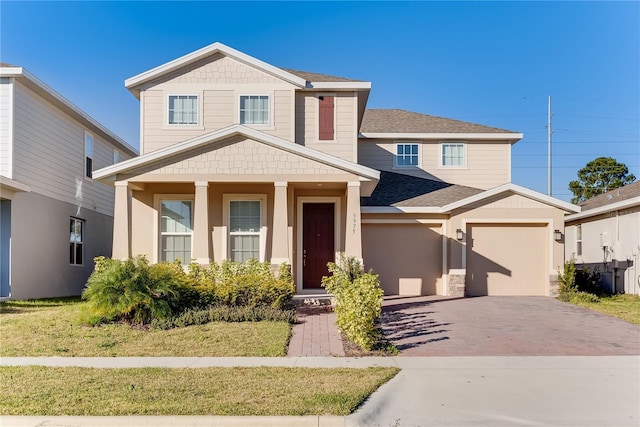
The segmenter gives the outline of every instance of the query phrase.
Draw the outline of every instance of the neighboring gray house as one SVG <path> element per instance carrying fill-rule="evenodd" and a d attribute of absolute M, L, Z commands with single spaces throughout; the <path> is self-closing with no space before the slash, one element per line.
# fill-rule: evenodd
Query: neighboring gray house
<path fill-rule="evenodd" d="M 111 256 L 114 188 L 92 179 L 93 170 L 136 156 L 137 151 L 22 67 L 0 64 L 0 298 L 21 299 L 78 295 L 94 267 L 93 258 L 100 255 Z"/>
<path fill-rule="evenodd" d="M 640 181 L 638 181 L 587 200 L 581 204 L 582 212 L 565 216 L 565 259 L 575 258 L 577 267 L 599 268 L 602 273 L 605 289 L 617 293 L 625 293 L 640 294 L 640 271 L 637 264 L 640 259 Z"/>

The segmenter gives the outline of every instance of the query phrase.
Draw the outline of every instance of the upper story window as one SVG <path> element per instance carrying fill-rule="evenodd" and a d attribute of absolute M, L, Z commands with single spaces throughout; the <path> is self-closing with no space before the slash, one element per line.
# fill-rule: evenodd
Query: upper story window
<path fill-rule="evenodd" d="M 113 164 L 119 163 L 120 161 L 120 154 L 118 150 L 114 148 L 113 155 Z"/>
<path fill-rule="evenodd" d="M 441 143 L 441 159 L 440 166 L 449 167 L 462 167 L 466 166 L 466 158 L 465 154 L 466 148 L 464 143 Z"/>
<path fill-rule="evenodd" d="M 331 141 L 335 139 L 335 128 L 334 124 L 335 120 L 335 109 L 334 96 L 320 95 L 322 96 L 318 96 L 319 104 L 318 126 L 319 130 L 319 140 L 327 140 Z"/>
<path fill-rule="evenodd" d="M 240 101 L 239 120 L 240 124 L 265 125 L 269 125 L 269 104 L 270 104 L 268 95 L 240 95 Z"/>
<path fill-rule="evenodd" d="M 168 123 L 172 125 L 194 125 L 198 124 L 198 95 L 169 95 L 168 100 Z"/>
<path fill-rule="evenodd" d="M 84 225 L 85 221 L 80 219 L 75 218 L 71 217 L 70 220 L 70 232 L 69 261 L 71 265 L 83 265 L 83 254 L 84 232 Z"/>
<path fill-rule="evenodd" d="M 85 177 L 92 178 L 93 158 L 93 136 L 89 133 L 85 131 L 85 165 L 84 169 L 85 173 Z"/>
<path fill-rule="evenodd" d="M 419 144 L 415 143 L 397 143 L 396 146 L 395 162 L 395 166 L 400 167 L 414 167 L 419 165 Z"/>

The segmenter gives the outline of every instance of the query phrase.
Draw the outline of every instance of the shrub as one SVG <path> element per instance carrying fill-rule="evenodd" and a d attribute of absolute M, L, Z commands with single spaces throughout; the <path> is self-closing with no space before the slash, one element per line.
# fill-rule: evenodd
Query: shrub
<path fill-rule="evenodd" d="M 559 274 L 558 278 L 559 284 L 559 292 L 558 299 L 565 302 L 568 302 L 571 295 L 578 291 L 575 282 L 576 269 L 575 265 L 575 261 L 573 258 L 564 263 L 564 268 L 563 273 Z"/>
<path fill-rule="evenodd" d="M 576 269 L 575 262 L 573 258 L 565 263 L 563 273 L 559 275 L 559 300 L 565 302 L 577 303 L 582 302 L 599 302 L 599 298 L 596 294 L 602 293 L 601 282 L 601 275 L 597 267 L 592 271 L 586 268 L 581 270 Z"/>
<path fill-rule="evenodd" d="M 282 310 L 269 307 L 250 307 L 212 306 L 206 309 L 190 309 L 178 316 L 170 318 L 154 320 L 151 326 L 161 329 L 168 329 L 178 327 L 184 327 L 192 325 L 199 325 L 219 321 L 229 322 L 260 321 L 282 321 L 290 323 L 295 323 L 296 319 L 296 314 L 295 310 Z"/>
<path fill-rule="evenodd" d="M 596 303 L 600 302 L 600 298 L 596 295 L 591 293 L 582 291 L 578 291 L 578 292 L 571 294 L 569 298 L 568 302 L 575 304 L 586 303 Z"/>
<path fill-rule="evenodd" d="M 581 291 L 593 294 L 603 294 L 604 292 L 602 285 L 602 276 L 599 270 L 598 265 L 592 271 L 588 268 L 577 269 L 575 277 L 576 287 L 578 291 Z"/>
<path fill-rule="evenodd" d="M 180 291 L 188 285 L 180 265 L 166 263 L 150 266 L 145 257 L 139 257 L 122 261 L 97 256 L 95 269 L 89 278 L 85 289 L 82 294 L 82 298 L 88 302 L 88 313 L 85 318 L 90 319 L 92 323 L 97 323 L 99 318 L 103 321 L 124 320 L 134 323 L 149 323 L 152 318 L 167 318 L 180 308 Z"/>
<path fill-rule="evenodd" d="M 338 326 L 348 339 L 366 350 L 371 350 L 380 338 L 380 333 L 376 327 L 376 322 L 382 312 L 382 305 L 383 291 L 380 286 L 378 276 L 372 272 L 364 273 L 360 262 L 352 257 L 345 258 L 341 256 L 340 264 L 328 263 L 328 268 L 331 275 L 323 277 L 322 284 L 336 299 L 336 313 Z"/>

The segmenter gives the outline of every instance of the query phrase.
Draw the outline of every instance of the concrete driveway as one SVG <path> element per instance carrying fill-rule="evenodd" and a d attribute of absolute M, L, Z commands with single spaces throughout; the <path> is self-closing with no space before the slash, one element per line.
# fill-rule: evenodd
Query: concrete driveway
<path fill-rule="evenodd" d="M 383 305 L 382 326 L 386 336 L 395 343 L 403 356 L 573 356 L 640 355 L 640 327 L 599 313 L 546 297 L 481 297 L 457 299 L 442 297 L 397 298 L 385 298 Z"/>

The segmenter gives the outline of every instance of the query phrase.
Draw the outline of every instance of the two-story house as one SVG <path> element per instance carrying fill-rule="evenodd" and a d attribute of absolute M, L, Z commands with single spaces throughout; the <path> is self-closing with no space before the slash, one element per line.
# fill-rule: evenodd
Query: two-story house
<path fill-rule="evenodd" d="M 111 256 L 114 187 L 92 180 L 93 170 L 136 156 L 138 152 L 32 74 L 22 67 L 0 64 L 0 297 L 21 299 L 79 295 L 94 267 L 93 258 L 100 255 Z"/>
<path fill-rule="evenodd" d="M 178 259 L 206 264 L 211 261 L 259 259 L 276 265 L 286 261 L 291 265 L 299 294 L 322 293 L 320 283 L 328 261 L 334 261 L 340 252 L 363 260 L 365 268 L 379 272 L 385 293 L 408 295 L 549 295 L 563 260 L 563 244 L 554 237 L 564 231 L 563 215 L 578 211 L 576 206 L 509 183 L 511 146 L 523 137 L 521 133 L 399 110 L 366 110 L 372 83 L 276 67 L 221 44 L 215 43 L 126 80 L 125 85 L 140 101 L 140 156 L 97 171 L 95 177 L 116 187 L 113 256 L 123 258 L 143 254 L 155 262 Z"/>

